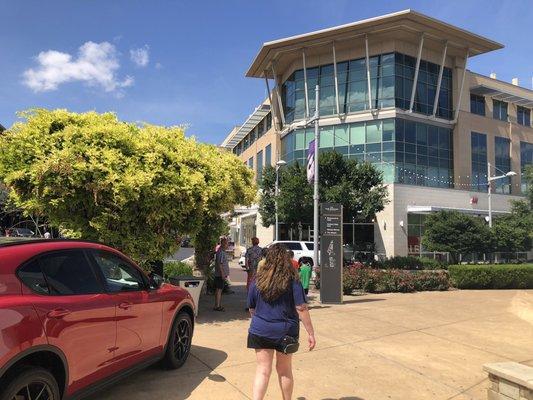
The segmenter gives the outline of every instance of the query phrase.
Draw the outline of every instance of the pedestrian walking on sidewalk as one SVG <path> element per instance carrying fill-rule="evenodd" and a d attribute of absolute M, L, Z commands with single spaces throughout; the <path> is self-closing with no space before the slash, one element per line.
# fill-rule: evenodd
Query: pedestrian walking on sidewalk
<path fill-rule="evenodd" d="M 251 283 L 255 278 L 256 273 L 258 264 L 262 257 L 262 249 L 259 245 L 259 239 L 256 237 L 251 238 L 252 246 L 246 250 L 245 257 L 245 265 L 247 273 L 247 291 L 248 291 Z"/>
<path fill-rule="evenodd" d="M 299 321 L 301 320 L 308 334 L 308 349 L 313 350 L 316 344 L 313 327 L 307 305 L 307 300 L 297 272 L 292 265 L 289 254 L 284 246 L 280 244 L 276 244 L 269 248 L 265 262 L 258 271 L 255 282 L 253 282 L 248 293 L 248 305 L 252 318 L 249 330 L 247 347 L 255 349 L 257 362 L 256 374 L 253 385 L 253 400 L 264 400 L 271 373 L 274 355 L 276 359 L 276 369 L 283 400 L 291 400 L 294 383 L 292 371 L 292 354 L 298 350 L 299 330 Z"/>
<path fill-rule="evenodd" d="M 228 257 L 226 252 L 228 245 L 228 239 L 224 237 L 220 239 L 220 244 L 216 252 L 215 257 L 214 286 L 215 284 L 215 305 L 214 310 L 217 311 L 226 311 L 222 306 L 222 294 L 225 284 L 226 280 L 229 275 L 229 264 Z"/>
<path fill-rule="evenodd" d="M 308 257 L 303 257 L 300 263 L 299 272 L 299 277 L 303 288 L 306 295 L 308 294 L 310 282 L 312 274 L 312 266 L 311 268 L 312 260 Z"/>

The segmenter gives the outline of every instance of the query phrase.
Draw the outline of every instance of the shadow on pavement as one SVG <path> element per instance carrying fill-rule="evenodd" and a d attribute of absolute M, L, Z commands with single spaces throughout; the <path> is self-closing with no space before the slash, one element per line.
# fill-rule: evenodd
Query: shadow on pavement
<path fill-rule="evenodd" d="M 88 400 L 141 400 L 152 399 L 165 400 L 186 399 L 206 378 L 217 382 L 224 381 L 223 377 L 212 372 L 216 368 L 228 358 L 227 353 L 221 351 L 193 345 L 188 359 L 185 365 L 177 370 L 167 370 L 156 364 L 115 383 L 110 387 L 100 391 L 85 399 Z M 209 366 L 196 357 L 197 353 L 209 353 L 210 363 L 215 364 Z"/>
<path fill-rule="evenodd" d="M 199 305 L 199 313 L 196 322 L 199 324 L 204 324 L 233 321 L 238 320 L 247 320 L 250 318 L 250 314 L 245 310 L 247 298 L 246 297 L 246 286 L 241 283 L 233 283 L 230 289 L 235 293 L 229 294 L 224 294 L 222 298 L 222 304 L 225 309 L 225 312 L 218 312 L 213 310 L 214 304 L 214 295 L 203 292 L 200 298 Z"/>
<path fill-rule="evenodd" d="M 347 300 L 342 303 L 344 304 L 348 304 L 363 303 L 370 302 L 383 301 L 387 299 L 377 298 L 370 298 L 366 299 L 362 298 L 364 299 L 357 299 Z"/>
<path fill-rule="evenodd" d="M 324 398 L 320 400 L 364 400 L 364 399 L 359 397 L 353 396 L 347 396 L 349 397 L 331 398 Z M 305 397 L 298 397 L 297 400 L 309 400 Z"/>

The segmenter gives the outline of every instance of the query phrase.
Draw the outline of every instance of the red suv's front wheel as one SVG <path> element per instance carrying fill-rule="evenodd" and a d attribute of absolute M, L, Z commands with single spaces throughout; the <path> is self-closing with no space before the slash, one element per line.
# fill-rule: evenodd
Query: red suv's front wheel
<path fill-rule="evenodd" d="M 38 367 L 29 367 L 25 369 L 7 384 L 6 388 L 0 396 L 0 400 L 60 400 L 60 393 L 57 382 L 52 374 L 48 370 Z"/>
<path fill-rule="evenodd" d="M 170 332 L 169 339 L 164 360 L 166 366 L 171 369 L 176 369 L 181 367 L 186 361 L 190 352 L 192 341 L 192 322 L 191 318 L 187 313 L 181 312 L 176 318 Z"/>

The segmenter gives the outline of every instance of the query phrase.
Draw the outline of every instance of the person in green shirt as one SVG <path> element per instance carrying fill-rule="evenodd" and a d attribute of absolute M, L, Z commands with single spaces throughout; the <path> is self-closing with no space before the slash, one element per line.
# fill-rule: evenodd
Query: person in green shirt
<path fill-rule="evenodd" d="M 304 257 L 301 261 L 300 265 L 299 270 L 300 281 L 304 289 L 306 295 L 308 294 L 310 281 L 311 280 L 312 270 L 311 264 L 307 257 Z"/>

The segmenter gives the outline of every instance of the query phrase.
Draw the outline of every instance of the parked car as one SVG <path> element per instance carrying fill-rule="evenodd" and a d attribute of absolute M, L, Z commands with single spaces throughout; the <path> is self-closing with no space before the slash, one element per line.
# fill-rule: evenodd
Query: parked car
<path fill-rule="evenodd" d="M 0 400 L 21 400 L 40 399 L 57 400 L 83 396 L 123 376 L 157 361 L 172 369 L 182 367 L 189 355 L 194 327 L 194 304 L 187 290 L 163 283 L 162 278 L 156 275 L 148 276 L 131 260 L 115 249 L 98 243 L 68 240 L 42 240 L 20 241 L 0 243 L 0 365 Z"/>
<path fill-rule="evenodd" d="M 314 253 L 314 243 L 307 241 L 275 241 L 266 246 L 267 248 L 277 243 L 283 244 L 288 249 L 294 251 L 294 258 L 299 261 L 304 257 L 309 257 L 315 266 Z"/>
<path fill-rule="evenodd" d="M 241 254 L 239 261 L 238 263 L 241 268 L 246 269 L 246 265 L 245 254 L 246 253 Z"/>
<path fill-rule="evenodd" d="M 27 228 L 22 228 L 18 227 L 16 228 L 10 228 L 6 229 L 6 235 L 12 237 L 27 237 L 25 238 L 34 237 L 35 233 L 31 230 Z"/>

